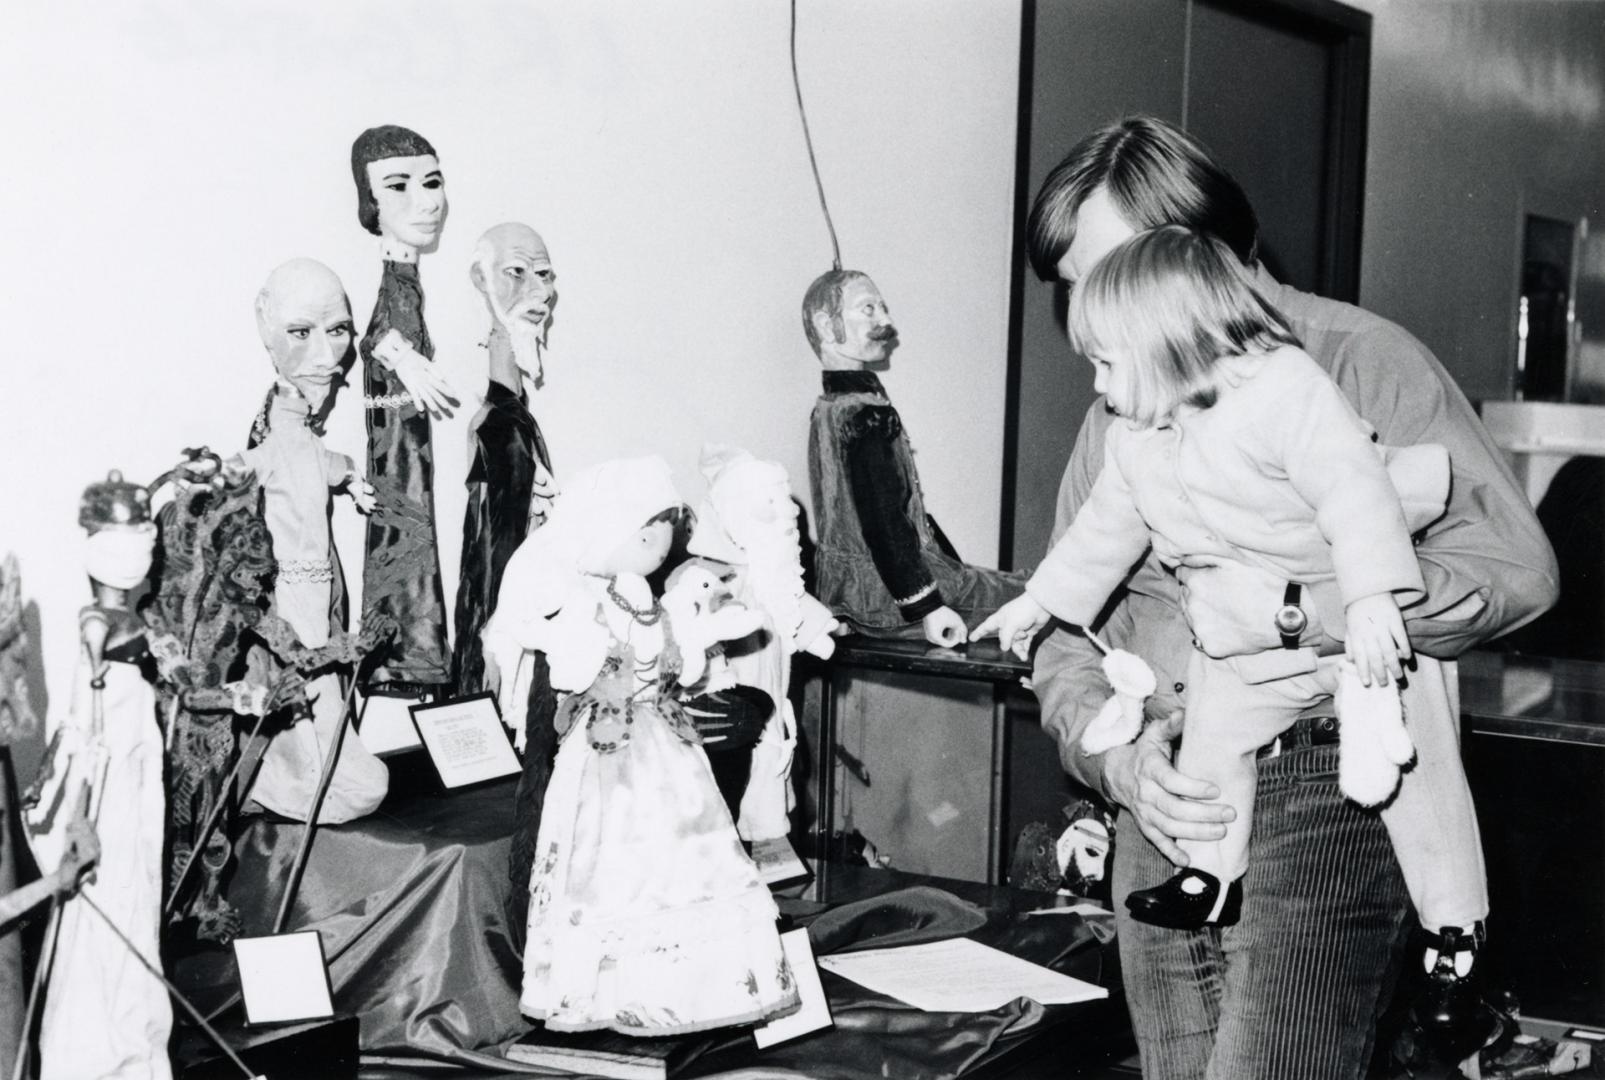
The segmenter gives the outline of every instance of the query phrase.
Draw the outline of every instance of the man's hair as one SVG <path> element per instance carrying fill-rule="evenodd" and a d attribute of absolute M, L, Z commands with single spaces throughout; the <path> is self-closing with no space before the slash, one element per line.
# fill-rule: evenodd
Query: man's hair
<path fill-rule="evenodd" d="M 1259 293 L 1233 251 L 1218 239 L 1199 231 L 1172 225 L 1137 234 L 1104 257 L 1071 294 L 1068 323 L 1072 347 L 1091 359 L 1119 353 L 1126 361 L 1128 384 L 1121 414 L 1141 427 L 1166 421 L 1182 403 L 1207 408 L 1214 404 L 1221 386 L 1220 359 L 1270 351 L 1284 345 L 1300 346 L 1300 341 L 1279 311 Z"/>
<path fill-rule="evenodd" d="M 1056 269 L 1074 241 L 1077 213 L 1086 199 L 1099 187 L 1106 187 L 1119 215 L 1138 231 L 1166 225 L 1181 225 L 1211 234 L 1223 241 L 1246 266 L 1257 259 L 1259 223 L 1244 191 L 1196 138 L 1153 116 L 1134 116 L 1099 129 L 1080 141 L 1044 181 L 1030 212 L 1027 228 L 1031 265 L 1041 280 L 1056 280 Z"/>
<path fill-rule="evenodd" d="M 834 269 L 820 276 L 809 286 L 802 303 L 802 319 L 804 330 L 810 345 L 817 356 L 821 354 L 821 339 L 813 320 L 813 314 L 822 311 L 830 315 L 834 337 L 839 339 L 845 336 L 845 327 L 842 317 L 842 297 L 845 287 L 854 280 L 865 279 L 869 276 L 859 271 Z"/>
<path fill-rule="evenodd" d="M 404 127 L 393 125 L 385 125 L 365 130 L 353 143 L 351 153 L 351 168 L 357 191 L 359 221 L 366 230 L 376 235 L 380 234 L 378 209 L 368 177 L 367 167 L 370 163 L 391 158 L 421 156 L 439 156 L 432 145 L 420 135 Z"/>

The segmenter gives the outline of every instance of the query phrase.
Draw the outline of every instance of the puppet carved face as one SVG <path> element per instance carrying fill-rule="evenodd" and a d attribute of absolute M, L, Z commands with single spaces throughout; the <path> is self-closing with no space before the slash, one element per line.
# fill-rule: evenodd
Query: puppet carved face
<path fill-rule="evenodd" d="M 275 269 L 258 295 L 256 311 L 259 335 L 281 377 L 297 389 L 308 402 L 314 414 L 320 411 L 348 360 L 354 333 L 348 301 L 339 279 L 326 266 L 309 259 L 295 259 Z"/>
<path fill-rule="evenodd" d="M 747 552 L 758 552 L 781 542 L 794 547 L 798 540 L 797 519 L 798 507 L 793 501 L 789 481 L 783 468 L 777 464 L 753 460 L 732 466 L 729 476 L 721 478 L 715 500 L 720 522 L 733 541 Z"/>
<path fill-rule="evenodd" d="M 366 164 L 368 182 L 377 208 L 378 224 L 381 235 L 415 249 L 432 249 L 438 241 L 448 209 L 443 175 L 436 156 L 427 154 L 383 159 Z"/>
<path fill-rule="evenodd" d="M 556 297 L 555 272 L 546 246 L 540 235 L 526 225 L 509 223 L 493 227 L 482 236 L 476 248 L 476 260 L 470 271 L 471 282 L 483 296 L 497 327 L 509 335 L 516 364 L 530 379 L 539 379 L 542 373 L 541 353 Z"/>
<path fill-rule="evenodd" d="M 860 369 L 887 361 L 899 343 L 898 333 L 889 313 L 887 304 L 872 280 L 861 274 L 853 274 L 841 284 L 839 309 L 821 308 L 809 313 L 813 331 L 818 339 L 818 348 L 822 363 L 829 369 Z"/>

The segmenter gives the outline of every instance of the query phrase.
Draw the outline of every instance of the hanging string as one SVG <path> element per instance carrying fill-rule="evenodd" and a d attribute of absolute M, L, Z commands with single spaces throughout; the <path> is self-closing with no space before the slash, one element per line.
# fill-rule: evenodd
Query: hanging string
<path fill-rule="evenodd" d="M 797 0 L 791 0 L 790 45 L 791 68 L 799 113 L 802 123 L 808 155 L 826 224 L 829 231 L 833 252 L 833 269 L 840 271 L 842 267 L 839 245 L 820 176 L 807 119 L 798 74 L 796 46 L 797 16 Z"/>

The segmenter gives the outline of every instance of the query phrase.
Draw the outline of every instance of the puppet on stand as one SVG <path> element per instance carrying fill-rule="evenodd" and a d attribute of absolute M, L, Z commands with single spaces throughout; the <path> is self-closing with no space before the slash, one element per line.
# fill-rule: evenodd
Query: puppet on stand
<path fill-rule="evenodd" d="M 935 645 L 952 646 L 967 641 L 967 628 L 1021 592 L 1028 575 L 973 566 L 960 562 L 925 511 L 913 454 L 899 415 L 874 372 L 886 368 L 899 339 L 885 302 L 872 280 L 860 272 L 832 270 L 811 283 L 802 305 L 803 328 L 823 368 L 823 391 L 812 413 L 809 449 L 810 479 L 817 537 L 817 585 L 820 599 L 856 631 L 876 636 L 923 637 Z"/>
<path fill-rule="evenodd" d="M 762 616 L 759 632 L 724 646 L 724 667 L 730 682 L 763 690 L 774 703 L 773 713 L 751 753 L 750 770 L 739 804 L 738 829 L 743 840 L 762 840 L 788 836 L 794 796 L 789 782 L 796 741 L 796 721 L 789 697 L 791 658 L 799 650 L 827 659 L 835 649 L 831 634 L 841 626 L 826 607 L 804 590 L 796 506 L 784 467 L 731 447 L 706 447 L 700 464 L 709 488 L 689 546 L 690 553 L 729 565 L 734 576 L 729 584 L 737 602 Z"/>
<path fill-rule="evenodd" d="M 661 459 L 608 462 L 571 478 L 545 526 L 527 541 L 508 566 L 489 641 L 508 642 L 548 654 L 553 685 L 566 695 L 558 713 L 563 740 L 548 787 L 531 890 L 522 1010 L 557 1031 L 608 1028 L 635 1035 L 666 1035 L 753 1021 L 794 1010 L 799 998 L 774 925 L 778 910 L 741 847 L 690 720 L 680 711 L 674 684 L 691 685 L 702 676 L 710 646 L 753 633 L 759 618 L 734 604 L 716 576 L 697 564 L 675 571 L 660 605 L 645 580 L 667 556 L 680 501 Z M 517 653 L 496 658 L 505 672 L 518 666 Z M 503 679 L 507 716 L 517 713 Z"/>
<path fill-rule="evenodd" d="M 433 503 L 433 456 L 430 417 L 449 416 L 457 403 L 448 384 L 434 368 L 432 344 L 424 320 L 418 254 L 435 248 L 448 211 L 443 179 L 435 149 L 423 137 L 403 127 L 388 125 L 365 130 L 352 145 L 351 166 L 358 196 L 358 218 L 365 229 L 380 237 L 384 263 L 377 301 L 361 346 L 368 441 L 368 475 L 378 504 L 367 526 L 362 625 L 387 618 L 398 630 L 368 680 L 364 689 L 406 696 L 440 691 L 452 677 Z"/>
<path fill-rule="evenodd" d="M 543 383 L 542 354 L 555 300 L 555 273 L 543 239 L 532 229 L 520 223 L 503 223 L 488 230 L 478 242 L 469 280 L 484 298 L 492 322 L 488 337 L 488 383 L 484 403 L 470 425 L 470 466 L 459 583 L 456 597 L 453 683 L 459 696 L 499 689 L 503 673 L 487 667 L 481 634 L 494 609 L 507 562 L 530 533 L 543 524 L 556 490 L 546 445 L 528 403 L 525 379 L 532 390 Z M 523 770 L 515 798 L 520 825 L 511 847 L 512 923 L 521 933 L 541 809 L 557 741 L 554 723 L 556 704 L 543 652 L 527 657 Z"/>
<path fill-rule="evenodd" d="M 56 869 L 73 842 L 67 824 L 82 814 L 98 831 L 103 851 L 95 880 L 62 907 L 42 961 L 49 979 L 39 1041 L 42 1080 L 80 1080 L 85 1077 L 161 1080 L 172 1075 L 166 1053 L 172 1015 L 165 987 L 129 951 L 118 931 L 148 960 L 159 967 L 164 810 L 162 737 L 157 721 L 155 693 L 141 669 L 148 656 L 144 624 L 129 606 L 129 594 L 149 573 L 157 532 L 150 516 L 148 492 L 115 473 L 85 490 L 79 521 L 88 533 L 85 559 L 96 601 L 80 613 L 82 650 L 72 703 L 60 723 L 43 797 L 29 818 L 41 864 Z"/>
<path fill-rule="evenodd" d="M 348 456 L 328 450 L 312 425 L 322 412 L 351 348 L 353 331 L 348 301 L 337 275 L 320 263 L 303 257 L 273 270 L 255 301 L 258 331 L 279 376 L 253 445 L 229 463 L 254 473 L 263 490 L 263 510 L 277 564 L 272 611 L 291 631 L 268 643 L 281 660 L 306 675 L 312 723 L 294 723 L 273 736 L 247 799 L 289 820 L 306 821 L 324 765 L 346 713 L 342 679 L 329 666 L 356 661 L 351 642 L 331 622 L 331 600 L 335 575 L 329 520 L 330 492 L 345 490 L 363 513 L 373 509 L 373 494 Z M 341 739 L 333 776 L 316 820 L 322 824 L 338 824 L 364 816 L 378 808 L 388 790 L 388 769 L 355 738 Z M 365 644 L 375 639 L 388 620 L 379 614 L 363 622 Z M 275 624 L 263 622 L 259 634 Z"/>

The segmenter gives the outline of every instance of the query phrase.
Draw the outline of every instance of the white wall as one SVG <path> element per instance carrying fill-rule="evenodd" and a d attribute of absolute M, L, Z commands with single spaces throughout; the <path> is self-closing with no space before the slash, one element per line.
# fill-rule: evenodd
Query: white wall
<path fill-rule="evenodd" d="M 269 269 L 289 256 L 316 256 L 343 275 L 360 331 L 371 309 L 380 267 L 375 240 L 357 226 L 348 164 L 349 142 L 367 125 L 398 122 L 421 132 L 439 148 L 452 209 L 439 251 L 423 259 L 426 313 L 441 364 L 464 387 L 482 380 L 485 315 L 465 277 L 476 235 L 499 220 L 524 219 L 544 232 L 560 276 L 547 386 L 534 403 L 560 474 L 605 457 L 656 451 L 669 458 L 689 502 L 701 497 L 695 457 L 704 438 L 736 442 L 785 463 L 805 500 L 806 423 L 818 378 L 796 311 L 807 282 L 829 266 L 829 245 L 808 171 L 787 62 L 788 6 L 779 0 L 475 2 L 260 0 L 227 4 L 14 0 L 0 47 L 0 192 L 7 215 L 0 297 L 5 356 L 0 362 L 0 549 L 19 553 L 27 596 L 39 605 L 51 707 L 65 707 L 75 645 L 75 610 L 88 596 L 77 556 L 76 504 L 83 486 L 115 466 L 137 480 L 155 476 L 189 444 L 236 450 L 273 376 L 255 335 L 250 304 Z M 807 105 L 846 263 L 878 278 L 906 341 L 886 382 L 916 441 L 927 500 L 962 551 L 989 564 L 996 555 L 1019 30 L 1018 2 L 803 0 L 798 41 Z M 437 430 L 437 514 L 449 590 L 456 582 L 468 408 Z M 339 404 L 328 442 L 361 457 L 361 412 L 349 389 Z M 336 535 L 349 571 L 360 562 L 360 525 L 342 505 Z"/>

